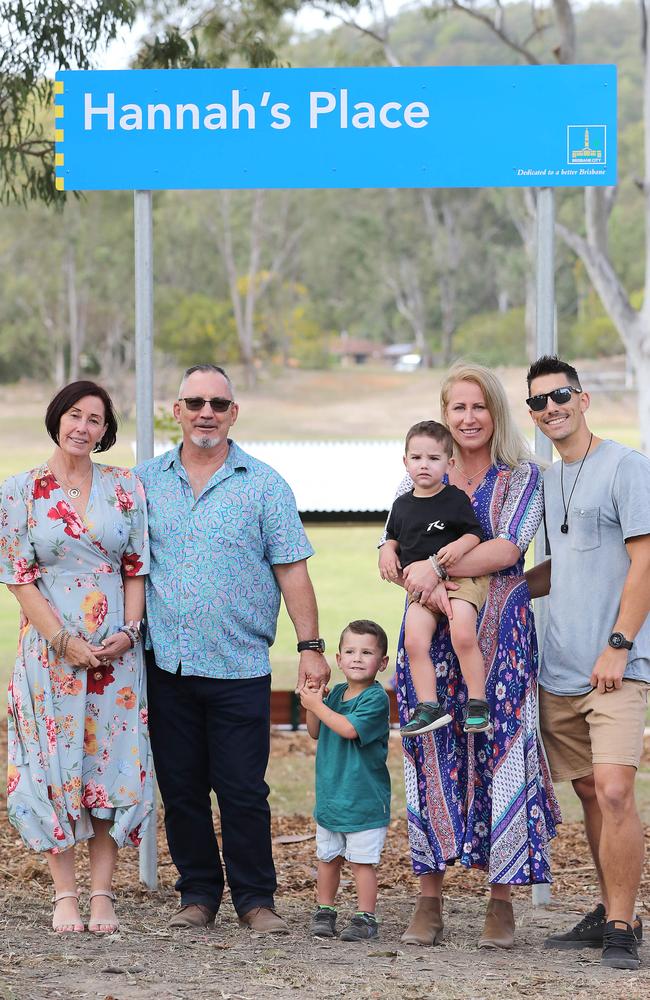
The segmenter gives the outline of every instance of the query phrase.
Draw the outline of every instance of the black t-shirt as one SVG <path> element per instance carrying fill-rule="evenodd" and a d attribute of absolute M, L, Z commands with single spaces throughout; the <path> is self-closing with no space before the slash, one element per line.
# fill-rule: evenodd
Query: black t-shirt
<path fill-rule="evenodd" d="M 452 485 L 446 485 L 442 491 L 431 497 L 415 497 L 412 491 L 402 495 L 394 501 L 389 517 L 386 530 L 387 538 L 399 541 L 400 562 L 403 568 L 416 561 L 423 560 L 437 553 L 441 548 L 468 533 L 474 534 L 482 541 L 483 534 L 469 498 L 463 491 Z"/>

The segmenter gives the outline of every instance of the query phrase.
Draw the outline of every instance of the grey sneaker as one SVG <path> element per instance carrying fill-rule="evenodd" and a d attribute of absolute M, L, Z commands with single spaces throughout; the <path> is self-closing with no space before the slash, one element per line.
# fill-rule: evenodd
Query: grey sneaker
<path fill-rule="evenodd" d="M 409 722 L 399 729 L 401 737 L 409 737 L 424 734 L 437 729 L 452 722 L 451 717 L 439 704 L 434 705 L 425 703 L 418 703 Z"/>
<path fill-rule="evenodd" d="M 378 937 L 378 922 L 374 914 L 363 912 L 357 912 L 352 918 L 349 925 L 343 929 L 340 935 L 340 941 L 356 942 Z"/>
<path fill-rule="evenodd" d="M 310 927 L 310 933 L 314 936 L 325 938 L 330 938 L 335 937 L 336 933 L 335 927 L 337 918 L 337 911 L 332 908 L 319 906 L 312 916 Z"/>

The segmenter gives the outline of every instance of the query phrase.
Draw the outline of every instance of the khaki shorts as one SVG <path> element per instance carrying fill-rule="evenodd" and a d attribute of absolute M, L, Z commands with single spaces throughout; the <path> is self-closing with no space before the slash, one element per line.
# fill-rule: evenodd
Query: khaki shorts
<path fill-rule="evenodd" d="M 458 584 L 459 590 L 448 591 L 448 597 L 451 599 L 462 600 L 466 601 L 474 606 L 479 613 L 486 599 L 489 585 L 489 576 L 485 576 L 466 578 L 452 578 L 452 582 Z M 409 594 L 408 604 L 417 603 L 416 598 Z"/>
<path fill-rule="evenodd" d="M 638 768 L 641 759 L 649 685 L 642 681 L 624 680 L 621 688 L 600 695 L 596 689 L 584 695 L 557 696 L 539 687 L 540 729 L 553 781 L 572 780 L 592 774 L 594 764 L 604 763 L 628 765 Z"/>

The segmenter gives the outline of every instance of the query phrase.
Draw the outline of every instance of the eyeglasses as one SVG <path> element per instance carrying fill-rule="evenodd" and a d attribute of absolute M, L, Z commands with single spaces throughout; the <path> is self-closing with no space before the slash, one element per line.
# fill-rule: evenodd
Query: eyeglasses
<path fill-rule="evenodd" d="M 188 410 L 196 412 L 202 410 L 205 404 L 208 402 L 213 412 L 218 413 L 225 413 L 235 401 L 221 397 L 214 397 L 209 399 L 205 399 L 201 397 L 179 397 L 179 401 L 184 402 Z"/>
<path fill-rule="evenodd" d="M 526 402 L 530 409 L 537 412 L 543 411 L 546 408 L 549 397 L 556 405 L 561 405 L 566 404 L 570 401 L 572 393 L 578 394 L 582 394 L 582 389 L 571 386 L 567 386 L 558 388 L 546 393 L 540 393 L 526 399 Z"/>

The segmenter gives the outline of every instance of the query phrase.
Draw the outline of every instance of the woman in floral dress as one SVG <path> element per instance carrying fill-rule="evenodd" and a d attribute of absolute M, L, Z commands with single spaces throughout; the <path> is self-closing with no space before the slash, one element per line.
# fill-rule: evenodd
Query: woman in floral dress
<path fill-rule="evenodd" d="M 462 731 L 467 692 L 446 626 L 436 630 L 430 653 L 437 680 L 438 699 L 452 717 L 452 723 L 431 733 L 403 741 L 408 828 L 413 871 L 420 877 L 420 894 L 413 917 L 401 940 L 409 944 L 433 944 L 442 935 L 442 888 L 446 865 L 455 863 L 485 870 L 491 893 L 479 947 L 512 947 L 515 938 L 510 886 L 550 882 L 548 844 L 560 815 L 537 736 L 536 706 L 538 651 L 530 594 L 523 575 L 525 553 L 543 517 L 542 475 L 513 424 L 502 385 L 492 372 L 478 365 L 460 363 L 451 369 L 441 389 L 441 416 L 453 436 L 455 462 L 448 481 L 467 493 L 483 530 L 484 541 L 455 564 L 451 575 L 461 577 L 491 574 L 488 596 L 478 619 L 478 641 L 485 661 L 487 698 L 494 732 L 467 735 Z M 380 573 L 426 599 L 432 594 L 432 607 L 446 613 L 449 609 L 446 592 L 429 561 L 412 563 L 398 580 L 380 554 Z M 401 631 L 397 665 L 397 696 L 402 726 L 407 722 L 417 702 Z M 408 476 L 401 484 L 398 494 L 413 489 Z"/>
<path fill-rule="evenodd" d="M 75 844 L 88 839 L 91 886 L 89 931 L 111 933 L 119 928 L 113 906 L 112 881 L 118 846 L 138 844 L 153 802 L 154 787 L 148 734 L 144 670 L 139 628 L 144 606 L 144 579 L 149 563 L 145 498 L 141 484 L 129 470 L 92 463 L 91 452 L 108 450 L 115 441 L 117 424 L 110 398 L 102 387 L 84 380 L 62 388 L 47 408 L 46 427 L 56 446 L 48 463 L 9 479 L 3 484 L 0 511 L 0 581 L 7 584 L 22 608 L 18 652 L 9 689 L 8 816 L 28 847 L 47 854 L 55 895 L 53 928 L 60 932 L 82 932 L 75 872 Z"/>

